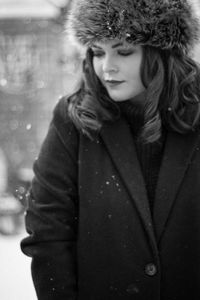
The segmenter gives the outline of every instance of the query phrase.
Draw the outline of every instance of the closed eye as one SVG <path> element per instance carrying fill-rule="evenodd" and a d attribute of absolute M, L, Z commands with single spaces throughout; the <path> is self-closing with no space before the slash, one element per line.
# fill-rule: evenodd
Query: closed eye
<path fill-rule="evenodd" d="M 134 52 L 134 50 L 132 49 L 118 49 L 116 53 L 121 56 L 128 56 L 133 54 Z M 99 58 L 104 56 L 105 54 L 105 52 L 100 49 L 95 49 L 97 48 L 93 49 L 92 48 L 93 55 L 94 57 L 98 57 Z"/>
<path fill-rule="evenodd" d="M 133 54 L 134 52 L 134 50 L 118 50 L 118 54 L 122 56 L 128 56 Z"/>

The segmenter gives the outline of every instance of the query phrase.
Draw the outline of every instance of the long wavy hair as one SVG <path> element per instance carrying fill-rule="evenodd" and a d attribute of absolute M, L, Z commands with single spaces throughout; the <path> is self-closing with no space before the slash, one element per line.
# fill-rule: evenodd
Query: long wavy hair
<path fill-rule="evenodd" d="M 141 79 L 146 89 L 146 100 L 144 110 L 144 124 L 141 135 L 141 139 L 146 143 L 157 141 L 161 135 L 163 125 L 169 130 L 184 134 L 197 129 L 199 127 L 200 111 L 200 69 L 198 64 L 191 58 L 187 55 L 184 55 L 177 52 L 157 49 L 149 46 L 143 46 L 143 56 L 140 71 L 141 75 Z M 91 49 L 88 49 L 85 60 L 83 63 L 83 70 L 84 78 L 81 83 L 79 90 L 69 97 L 69 101 L 68 112 L 76 127 L 91 138 L 93 134 L 99 132 L 104 122 L 115 122 L 120 116 L 120 109 L 118 104 L 110 98 L 106 90 L 96 75 L 93 66 L 93 53 Z"/>

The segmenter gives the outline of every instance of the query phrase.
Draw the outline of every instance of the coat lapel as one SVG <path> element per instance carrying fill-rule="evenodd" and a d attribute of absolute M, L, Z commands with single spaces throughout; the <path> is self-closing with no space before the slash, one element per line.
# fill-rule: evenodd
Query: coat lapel
<path fill-rule="evenodd" d="M 104 142 L 108 151 L 120 174 L 134 202 L 142 221 L 146 231 L 150 237 L 150 242 L 154 250 L 157 250 L 155 236 L 153 230 L 151 214 L 144 181 L 137 155 L 131 131 L 126 121 L 122 118 L 113 124 L 104 125 L 101 131 L 101 135 Z"/>
<path fill-rule="evenodd" d="M 197 138 L 197 133 L 193 133 L 186 135 L 182 135 L 175 133 L 168 133 L 164 154 L 162 162 L 158 181 L 157 185 L 153 216 L 157 241 L 158 243 L 160 240 L 162 235 L 174 203 L 177 193 L 183 179 L 184 175 L 186 171 L 198 139 Z"/>

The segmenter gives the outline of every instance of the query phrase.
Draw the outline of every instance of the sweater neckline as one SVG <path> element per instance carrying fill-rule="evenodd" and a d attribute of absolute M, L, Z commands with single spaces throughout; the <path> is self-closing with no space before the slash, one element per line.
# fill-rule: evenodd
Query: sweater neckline
<path fill-rule="evenodd" d="M 139 104 L 138 102 L 136 103 L 130 100 L 126 100 L 126 101 L 121 102 L 120 101 L 119 106 L 121 113 L 128 123 L 131 128 L 132 132 L 134 136 L 139 136 L 140 133 L 144 124 L 144 106 Z"/>

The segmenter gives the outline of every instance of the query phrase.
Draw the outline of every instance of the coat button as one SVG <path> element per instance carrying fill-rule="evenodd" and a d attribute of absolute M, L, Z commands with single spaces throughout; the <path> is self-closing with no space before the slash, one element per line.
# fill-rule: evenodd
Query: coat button
<path fill-rule="evenodd" d="M 150 263 L 146 265 L 145 268 L 145 272 L 148 276 L 152 276 L 156 275 L 157 271 L 157 268 L 155 264 L 151 263 Z"/>

